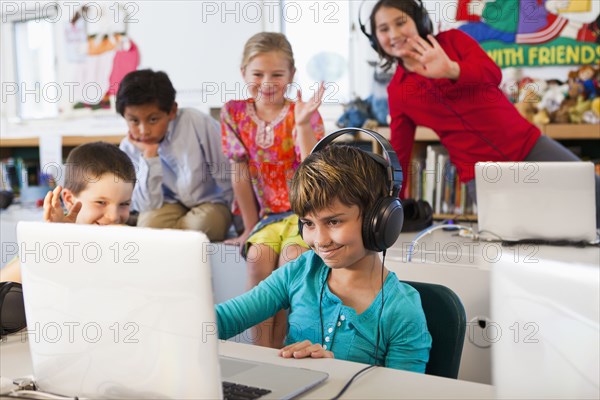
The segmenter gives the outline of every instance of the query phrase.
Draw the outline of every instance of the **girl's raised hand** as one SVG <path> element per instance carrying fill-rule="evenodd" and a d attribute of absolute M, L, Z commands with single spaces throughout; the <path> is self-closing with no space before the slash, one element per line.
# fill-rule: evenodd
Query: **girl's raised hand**
<path fill-rule="evenodd" d="M 81 202 L 77 202 L 68 212 L 65 216 L 63 208 L 60 202 L 60 195 L 62 190 L 62 186 L 57 186 L 54 190 L 48 192 L 44 200 L 43 207 L 43 218 L 45 222 L 54 222 L 75 223 L 79 212 L 82 206 Z"/>
<path fill-rule="evenodd" d="M 313 344 L 308 340 L 303 341 L 295 343 L 284 347 L 278 351 L 278 355 L 284 358 L 296 358 L 296 359 L 309 357 L 314 358 L 334 358 L 333 352 L 326 350 L 319 344 Z"/>
<path fill-rule="evenodd" d="M 298 89 L 297 96 L 297 100 L 295 104 L 295 121 L 297 125 L 302 125 L 310 123 L 310 119 L 312 115 L 318 108 L 321 104 L 325 90 L 324 82 L 319 83 L 319 89 L 315 95 L 311 97 L 311 99 L 306 102 L 302 100 L 302 94 L 300 89 Z"/>
<path fill-rule="evenodd" d="M 428 39 L 430 43 L 418 36 L 408 39 L 408 44 L 413 48 L 410 50 L 404 50 L 401 56 L 405 68 L 410 71 L 428 78 L 439 78 L 458 79 L 460 75 L 460 68 L 458 64 L 450 59 L 433 35 L 428 35 Z"/>

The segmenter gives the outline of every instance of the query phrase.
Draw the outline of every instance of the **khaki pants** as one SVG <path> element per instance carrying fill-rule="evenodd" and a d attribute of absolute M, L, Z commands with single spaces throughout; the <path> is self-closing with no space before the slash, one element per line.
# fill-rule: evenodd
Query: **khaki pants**
<path fill-rule="evenodd" d="M 190 209 L 178 203 L 165 203 L 161 208 L 154 210 L 140 213 L 138 219 L 137 226 L 143 227 L 194 230 L 200 231 L 206 234 L 210 241 L 222 241 L 226 236 L 232 221 L 232 217 L 228 207 L 219 203 L 204 203 Z"/>

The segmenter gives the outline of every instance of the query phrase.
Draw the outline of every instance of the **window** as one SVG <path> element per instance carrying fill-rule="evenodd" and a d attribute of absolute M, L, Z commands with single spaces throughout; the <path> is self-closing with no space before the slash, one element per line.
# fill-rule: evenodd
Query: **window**
<path fill-rule="evenodd" d="M 30 119 L 53 118 L 58 116 L 59 110 L 58 101 L 62 92 L 56 80 L 54 31 L 54 23 L 46 18 L 35 19 L 13 22 L 13 28 L 16 80 L 19 93 L 17 97 L 17 115 L 22 119 Z"/>
<path fill-rule="evenodd" d="M 282 0 L 281 14 L 283 31 L 292 45 L 297 69 L 294 81 L 302 87 L 303 99 L 307 98 L 316 92 L 319 82 L 323 81 L 327 88 L 323 101 L 324 105 L 338 105 L 348 101 L 352 92 L 351 82 L 349 70 L 350 48 L 350 1 L 309 1 L 303 0 L 296 1 Z M 290 97 L 294 98 L 297 93 L 289 93 Z"/>

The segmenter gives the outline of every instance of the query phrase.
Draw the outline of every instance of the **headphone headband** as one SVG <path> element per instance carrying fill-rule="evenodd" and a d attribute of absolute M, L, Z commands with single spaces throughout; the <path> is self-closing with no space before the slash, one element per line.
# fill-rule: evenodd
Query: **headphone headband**
<path fill-rule="evenodd" d="M 334 140 L 342 135 L 349 133 L 355 134 L 361 132 L 366 134 L 375 139 L 382 147 L 386 156 L 385 163 L 381 163 L 381 157 L 376 156 L 369 152 L 364 152 L 385 168 L 389 184 L 388 185 L 390 190 L 389 195 L 392 197 L 397 198 L 402 187 L 403 176 L 401 167 L 396 153 L 387 139 L 386 139 L 378 133 L 367 129 L 350 127 L 352 128 L 345 128 L 334 132 L 321 139 L 314 147 L 311 152 L 312 153 L 318 152 L 334 141 Z"/>
<path fill-rule="evenodd" d="M 417 8 L 417 15 L 413 16 L 420 36 L 426 39 L 427 34 L 433 34 L 433 24 L 424 5 L 422 0 L 412 0 Z M 374 33 L 368 33 L 364 24 L 361 19 L 361 13 L 365 0 L 362 0 L 359 6 L 358 15 L 358 21 L 360 29 L 365 36 L 367 37 L 372 48 L 376 51 L 378 51 L 377 40 Z"/>

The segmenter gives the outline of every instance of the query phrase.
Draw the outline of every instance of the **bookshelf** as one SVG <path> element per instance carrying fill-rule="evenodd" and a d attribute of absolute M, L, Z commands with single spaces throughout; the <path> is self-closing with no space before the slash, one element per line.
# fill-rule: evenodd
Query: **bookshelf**
<path fill-rule="evenodd" d="M 541 132 L 549 137 L 561 142 L 566 146 L 569 147 L 574 145 L 582 149 L 585 157 L 593 159 L 600 159 L 600 125 L 596 124 L 547 124 L 549 125 L 539 126 Z M 435 132 L 428 128 L 422 127 L 418 127 L 416 131 L 413 154 L 424 154 L 428 145 L 434 145 L 439 144 L 439 139 Z M 467 214 L 459 215 L 451 213 L 437 213 L 433 216 L 436 220 L 451 219 L 455 219 L 466 221 L 477 222 L 477 216 L 472 214 Z M 371 142 L 375 153 L 381 154 L 382 150 L 379 144 L 373 139 L 367 135 L 360 133 L 355 140 L 363 142 Z M 375 130 L 389 140 L 390 136 L 390 127 L 380 127 Z"/>
<path fill-rule="evenodd" d="M 542 133 L 556 140 L 591 140 L 595 139 L 600 140 L 600 125 L 596 124 L 548 124 L 539 127 Z M 428 141 L 437 142 L 440 140 L 439 139 L 435 132 L 428 128 L 418 126 L 415 139 L 416 142 Z M 380 127 L 375 130 L 386 138 L 390 138 L 390 127 Z M 369 140 L 366 135 L 362 135 L 360 140 Z"/>
<path fill-rule="evenodd" d="M 45 186 L 47 178 L 43 169 L 40 165 L 40 141 L 39 136 L 18 136 L 16 137 L 4 137 L 0 138 L 0 158 L 2 169 L 2 174 L 1 179 L 2 185 L 2 189 L 6 189 L 9 185 L 17 195 L 21 195 L 23 190 L 30 187 L 34 188 L 40 185 Z M 97 135 L 93 136 L 79 135 L 61 135 L 62 155 L 63 160 L 74 147 L 83 144 L 98 141 L 103 141 L 118 145 L 125 136 L 123 135 Z"/>
<path fill-rule="evenodd" d="M 104 141 L 118 145 L 124 137 L 124 135 L 102 135 L 100 136 L 62 136 L 62 143 L 63 147 L 74 147 L 81 144 L 99 141 Z M 24 137 L 22 138 L 0 138 L 0 148 L 32 147 L 39 147 L 39 137 Z"/>

